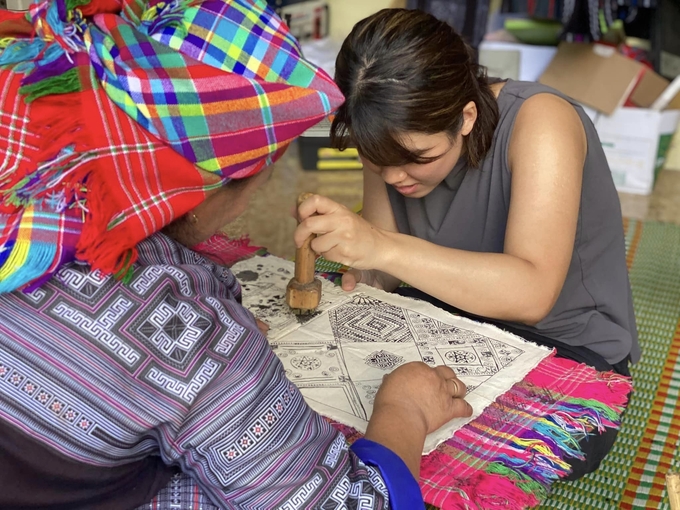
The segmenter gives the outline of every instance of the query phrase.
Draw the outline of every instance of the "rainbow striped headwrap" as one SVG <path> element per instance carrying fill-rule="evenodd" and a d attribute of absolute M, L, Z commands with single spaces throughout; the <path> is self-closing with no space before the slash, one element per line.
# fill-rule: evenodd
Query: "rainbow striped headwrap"
<path fill-rule="evenodd" d="M 303 58 L 297 42 L 264 0 L 151 1 L 131 0 L 50 0 L 34 4 L 27 15 L 0 12 L 0 65 L 7 66 L 0 70 L 0 150 L 6 157 L 0 168 L 0 292 L 8 292 L 45 277 L 74 255 L 102 271 L 124 274 L 136 258 L 135 245 L 202 202 L 206 191 L 233 178 L 248 177 L 274 162 L 297 136 L 333 112 L 344 99 L 329 76 Z"/>

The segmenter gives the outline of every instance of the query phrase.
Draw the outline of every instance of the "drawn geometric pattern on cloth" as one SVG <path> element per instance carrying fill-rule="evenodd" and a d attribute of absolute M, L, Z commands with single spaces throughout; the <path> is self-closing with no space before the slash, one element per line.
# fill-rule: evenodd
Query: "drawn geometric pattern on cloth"
<path fill-rule="evenodd" d="M 329 318 L 335 338 L 344 342 L 413 342 L 414 338 L 410 330 L 404 327 L 406 320 L 403 309 L 366 296 L 356 296 L 351 302 L 330 311 Z"/>
<path fill-rule="evenodd" d="M 442 362 L 454 369 L 461 376 L 489 377 L 508 366 L 524 352 L 518 347 L 509 345 L 499 340 L 486 337 L 478 333 L 441 322 L 425 315 L 384 302 L 376 298 L 360 294 L 349 301 L 329 311 L 328 317 L 336 343 L 350 344 L 354 342 L 405 343 L 416 343 L 421 360 L 433 366 Z M 406 360 L 402 356 L 383 350 L 371 352 L 364 360 L 368 366 L 385 370 L 391 370 Z M 478 387 L 483 381 L 476 381 L 474 386 Z"/>
<path fill-rule="evenodd" d="M 305 371 L 313 371 L 321 366 L 321 362 L 318 358 L 310 356 L 298 356 L 291 359 L 291 365 L 295 368 Z"/>
<path fill-rule="evenodd" d="M 450 366 L 460 375 L 489 376 L 496 374 L 502 369 L 510 365 L 514 359 L 521 355 L 523 350 L 492 339 L 485 339 L 481 342 L 477 341 L 470 345 L 461 345 L 453 348 L 437 347 L 437 351 L 446 359 L 446 363 Z"/>
<path fill-rule="evenodd" d="M 384 370 L 392 370 L 404 362 L 404 357 L 399 356 L 383 350 L 372 352 L 365 360 L 366 365 Z"/>

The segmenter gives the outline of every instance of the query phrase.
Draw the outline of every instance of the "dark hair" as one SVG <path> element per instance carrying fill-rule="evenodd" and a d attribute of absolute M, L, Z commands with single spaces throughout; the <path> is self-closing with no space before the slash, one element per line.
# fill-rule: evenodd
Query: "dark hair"
<path fill-rule="evenodd" d="M 476 64 L 472 50 L 450 25 L 422 11 L 401 9 L 385 9 L 357 23 L 343 44 L 336 62 L 335 81 L 347 100 L 338 110 L 331 129 L 332 145 L 343 150 L 352 142 L 364 158 L 379 166 L 398 166 L 409 163 L 423 164 L 437 158 L 423 156 L 423 151 L 413 151 L 403 146 L 398 137 L 408 132 L 431 134 L 446 132 L 452 137 L 458 135 L 463 123 L 463 108 L 471 101 L 476 104 L 478 115 L 473 130 L 464 140 L 464 150 L 470 165 L 477 168 L 490 148 L 499 115 L 496 99 L 488 83 L 485 69 Z"/>

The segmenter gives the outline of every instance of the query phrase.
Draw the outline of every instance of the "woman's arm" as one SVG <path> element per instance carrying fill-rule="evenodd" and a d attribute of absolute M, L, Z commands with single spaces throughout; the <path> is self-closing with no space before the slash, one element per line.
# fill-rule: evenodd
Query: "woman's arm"
<path fill-rule="evenodd" d="M 512 176 L 511 199 L 504 252 L 500 254 L 471 252 L 441 247 L 420 239 L 364 224 L 356 219 L 343 218 L 343 213 L 317 196 L 316 203 L 304 204 L 309 210 L 316 209 L 322 216 L 306 219 L 296 237 L 304 239 L 306 223 L 308 232 L 326 232 L 312 245 L 328 258 L 361 269 L 376 269 L 387 273 L 447 303 L 471 313 L 492 318 L 534 324 L 543 319 L 553 307 L 561 291 L 572 256 L 580 202 L 582 173 L 587 147 L 583 125 L 573 106 L 558 97 L 546 94 L 532 97 L 523 105 L 517 117 L 508 155 Z M 306 209 L 300 213 L 305 218 L 311 214 Z"/>

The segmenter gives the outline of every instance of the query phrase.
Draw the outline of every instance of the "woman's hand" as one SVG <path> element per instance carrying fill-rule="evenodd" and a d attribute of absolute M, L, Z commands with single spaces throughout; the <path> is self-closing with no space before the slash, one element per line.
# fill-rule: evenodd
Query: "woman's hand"
<path fill-rule="evenodd" d="M 432 368 L 422 362 L 410 362 L 399 367 L 389 375 L 385 376 L 375 399 L 374 409 L 387 408 L 395 410 L 401 409 L 410 414 L 418 417 L 422 424 L 426 434 L 433 432 L 454 418 L 471 416 L 472 408 L 464 399 L 467 390 L 465 384 L 458 379 L 454 371 L 445 365 Z"/>
<path fill-rule="evenodd" d="M 418 478 L 423 447 L 426 435 L 436 430 L 454 418 L 472 416 L 472 407 L 463 399 L 467 389 L 450 368 L 443 366 L 432 368 L 421 362 L 412 362 L 401 366 L 385 377 L 376 397 L 372 415 L 368 425 L 365 437 L 386 446 L 402 458 L 415 477 Z"/>
<path fill-rule="evenodd" d="M 256 318 L 256 321 L 257 327 L 259 331 L 262 335 L 266 337 L 270 327 L 268 324 Z"/>
<path fill-rule="evenodd" d="M 342 276 L 342 289 L 349 292 L 355 289 L 357 283 L 362 283 L 381 290 L 386 289 L 380 278 L 381 273 L 374 270 L 361 270 L 352 268 Z"/>
<path fill-rule="evenodd" d="M 294 234 L 295 245 L 300 247 L 310 235 L 316 234 L 317 238 L 312 241 L 311 247 L 317 253 L 323 255 L 326 259 L 359 269 L 374 269 L 378 264 L 379 259 L 384 253 L 384 240 L 385 234 L 355 213 L 328 198 L 318 195 L 313 195 L 301 204 L 298 209 L 300 223 Z"/>

